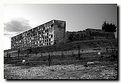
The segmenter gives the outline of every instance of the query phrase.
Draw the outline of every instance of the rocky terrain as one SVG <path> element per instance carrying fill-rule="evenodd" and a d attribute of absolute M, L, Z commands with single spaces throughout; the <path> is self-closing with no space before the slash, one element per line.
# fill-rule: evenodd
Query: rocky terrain
<path fill-rule="evenodd" d="M 79 80 L 84 79 L 94 79 L 92 80 L 101 79 L 114 79 L 112 80 L 118 79 L 117 76 L 118 76 L 117 73 L 118 73 L 117 68 L 117 64 L 115 63 L 116 64 L 109 62 L 100 62 L 97 61 L 93 62 L 87 62 L 87 64 L 85 65 L 80 64 L 76 65 L 77 64 L 63 65 L 57 65 L 47 66 L 43 65 L 34 67 L 26 66 L 17 66 L 9 64 L 5 64 L 4 67 L 4 78 L 7 79 L 81 79 Z"/>

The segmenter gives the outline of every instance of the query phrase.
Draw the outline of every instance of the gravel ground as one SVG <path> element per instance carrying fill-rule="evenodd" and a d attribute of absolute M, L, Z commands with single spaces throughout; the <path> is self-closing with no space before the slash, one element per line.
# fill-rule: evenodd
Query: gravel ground
<path fill-rule="evenodd" d="M 113 65 L 108 66 L 106 65 L 107 66 L 97 65 L 91 65 L 84 67 L 86 66 L 80 65 L 72 65 L 74 64 L 68 65 L 62 65 L 46 66 L 31 67 L 21 66 L 13 66 L 9 64 L 5 64 L 4 69 L 4 78 L 7 79 L 118 79 L 117 76 L 117 70 L 115 68 L 115 64 Z"/>

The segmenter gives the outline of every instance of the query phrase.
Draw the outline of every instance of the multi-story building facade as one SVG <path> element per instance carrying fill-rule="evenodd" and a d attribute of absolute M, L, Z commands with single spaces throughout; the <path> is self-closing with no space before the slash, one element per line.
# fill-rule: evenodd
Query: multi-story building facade
<path fill-rule="evenodd" d="M 66 22 L 64 21 L 56 20 L 52 20 L 48 22 L 34 28 L 24 32 L 18 35 L 11 38 L 11 48 L 14 49 L 29 48 L 39 47 L 44 46 L 53 45 L 59 43 L 63 41 L 65 36 Z"/>

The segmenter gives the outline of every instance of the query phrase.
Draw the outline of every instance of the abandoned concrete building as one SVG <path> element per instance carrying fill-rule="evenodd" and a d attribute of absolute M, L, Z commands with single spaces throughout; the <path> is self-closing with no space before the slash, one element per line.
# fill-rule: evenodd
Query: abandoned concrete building
<path fill-rule="evenodd" d="M 9 57 L 15 57 L 15 60 L 19 54 L 22 58 L 26 58 L 26 55 L 33 55 L 30 57 L 34 57 L 34 55 L 39 57 L 44 56 L 63 55 L 78 55 L 78 53 L 85 54 L 87 54 L 87 56 L 83 56 L 87 58 L 89 53 L 92 53 L 91 58 L 94 53 L 94 55 L 101 52 L 101 53 L 105 55 L 105 53 L 113 53 L 117 52 L 118 43 L 113 32 L 106 32 L 100 29 L 89 29 L 89 28 L 82 31 L 78 31 L 74 32 L 66 31 L 66 21 L 54 20 L 52 20 L 48 22 L 36 27 L 22 33 L 15 36 L 11 38 L 11 49 L 5 50 L 4 51 L 4 56 L 9 59 Z"/>
<path fill-rule="evenodd" d="M 71 42 L 74 41 L 90 40 L 101 39 L 115 39 L 115 36 L 113 32 L 106 32 L 100 29 L 89 29 L 89 28 L 85 30 L 81 31 L 73 32 L 69 32 L 67 31 L 66 33 L 66 21 L 56 20 L 52 20 L 48 22 L 34 28 L 24 32 L 18 35 L 11 38 L 11 49 L 32 48 L 40 47 L 45 46 L 53 45 L 58 44 L 62 42 L 67 43 L 71 41 Z"/>
<path fill-rule="evenodd" d="M 11 49 L 16 49 L 27 48 L 31 47 L 32 48 L 36 47 L 43 46 L 53 45 L 58 43 L 62 41 L 63 41 L 65 34 L 65 29 L 66 25 L 65 21 L 56 20 L 52 20 L 48 22 L 34 28 L 24 32 L 18 35 L 11 38 Z"/>

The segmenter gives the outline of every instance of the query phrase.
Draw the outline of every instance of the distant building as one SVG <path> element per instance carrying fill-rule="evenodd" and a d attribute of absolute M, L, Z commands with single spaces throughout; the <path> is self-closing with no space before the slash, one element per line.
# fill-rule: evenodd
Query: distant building
<path fill-rule="evenodd" d="M 66 22 L 64 21 L 56 20 L 52 20 L 46 23 L 41 25 L 29 30 L 22 33 L 18 35 L 11 38 L 11 49 L 27 48 L 31 48 L 44 46 L 53 45 L 59 43 L 63 41 L 65 36 Z"/>
<path fill-rule="evenodd" d="M 66 32 L 66 41 L 68 42 L 72 41 L 76 41 L 89 40 L 102 39 L 115 39 L 115 34 L 112 32 L 106 32 L 100 29 L 86 29 L 86 30 L 74 32 Z"/>
<path fill-rule="evenodd" d="M 103 38 L 110 39 L 115 39 L 115 35 L 114 32 L 106 32 L 101 29 L 86 29 L 86 33 L 93 39 L 105 39 Z"/>

